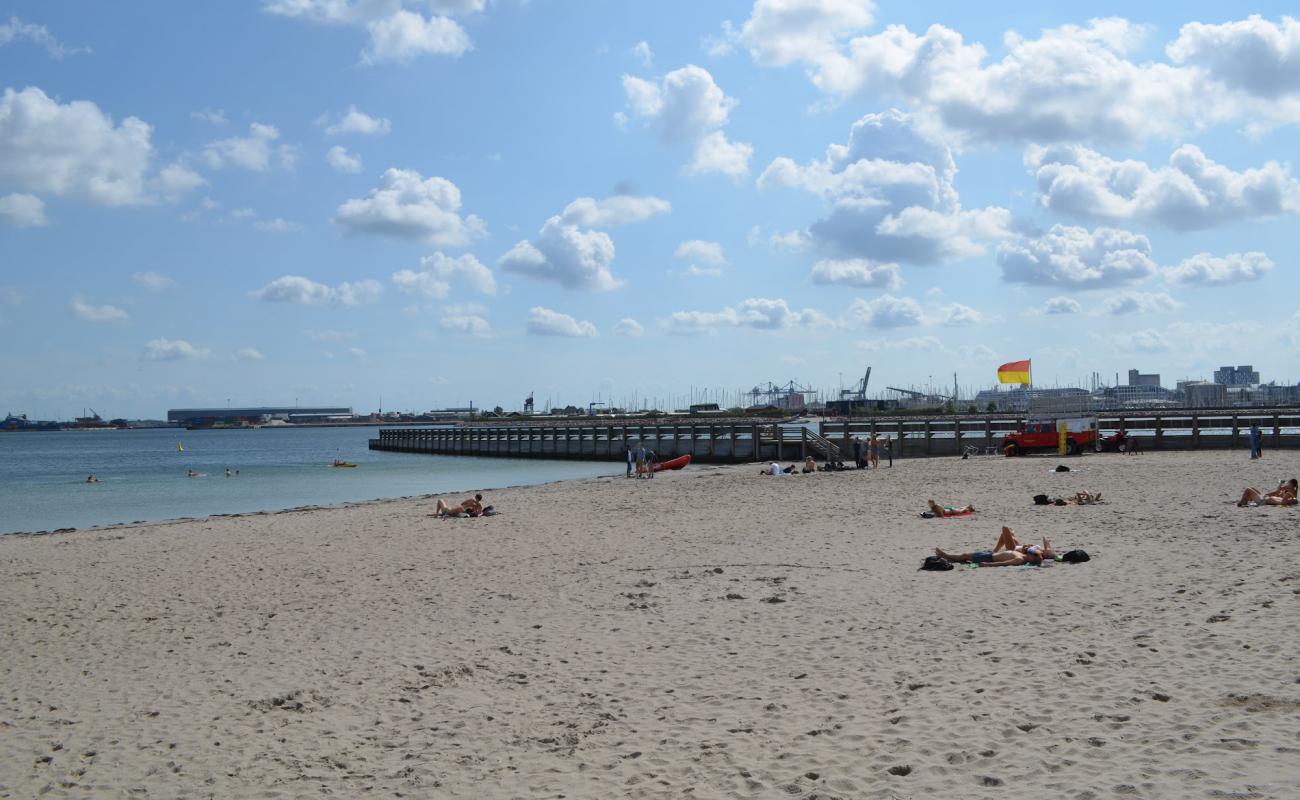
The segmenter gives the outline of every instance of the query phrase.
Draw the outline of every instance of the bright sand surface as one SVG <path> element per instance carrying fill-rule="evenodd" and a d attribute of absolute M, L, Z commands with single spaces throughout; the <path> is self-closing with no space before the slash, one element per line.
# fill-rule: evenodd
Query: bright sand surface
<path fill-rule="evenodd" d="M 911 460 L 877 471 L 759 478 L 756 466 L 698 467 L 650 480 L 594 479 L 488 493 L 499 517 L 436 520 L 426 499 L 0 540 L 0 797 L 375 797 L 1279 798 L 1300 796 L 1299 510 L 1234 507 L 1246 484 L 1269 488 L 1300 470 L 1297 456 L 1272 450 L 1256 464 L 1237 451 L 1072 458 L 1073 473 L 1053 474 L 1056 458 Z M 1026 539 L 1049 532 L 1060 550 L 1085 547 L 1095 558 L 1078 566 L 917 572 L 933 547 L 989 548 L 1004 522 Z M 1108 503 L 1089 507 L 1033 507 L 1031 494 L 1100 490 Z M 967 519 L 920 519 L 929 497 L 980 509 Z"/>

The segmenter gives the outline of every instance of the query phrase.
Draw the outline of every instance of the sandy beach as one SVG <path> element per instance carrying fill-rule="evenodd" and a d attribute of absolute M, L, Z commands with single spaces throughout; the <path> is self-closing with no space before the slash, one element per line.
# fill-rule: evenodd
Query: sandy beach
<path fill-rule="evenodd" d="M 0 539 L 0 797 L 873 798 L 1280 798 L 1300 796 L 1299 509 L 1235 507 L 1244 485 L 1268 488 L 1300 471 L 1300 457 L 1277 451 L 1251 463 L 1242 451 L 1077 457 L 1070 473 L 1053 473 L 1057 458 L 909 460 L 878 471 L 761 478 L 756 466 L 696 467 L 643 481 L 615 477 L 488 492 L 495 518 L 433 519 L 432 498 Z M 988 549 L 1005 523 L 1025 539 L 1050 534 L 1059 550 L 1086 548 L 1092 562 L 1043 568 L 916 570 L 933 548 Z M 1035 508 L 1031 495 L 1102 491 L 1105 505 Z M 930 498 L 980 509 L 961 519 L 920 519 Z"/>

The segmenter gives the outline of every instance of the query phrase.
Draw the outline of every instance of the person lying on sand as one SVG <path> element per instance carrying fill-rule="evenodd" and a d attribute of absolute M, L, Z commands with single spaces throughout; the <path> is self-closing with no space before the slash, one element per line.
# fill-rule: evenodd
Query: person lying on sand
<path fill-rule="evenodd" d="M 1050 539 L 1044 535 L 1041 545 L 1021 543 L 1015 535 L 1013 530 L 1007 526 L 1003 526 L 1001 533 L 993 549 L 994 553 L 1005 550 L 1036 555 L 1044 559 L 1051 560 L 1055 558 L 1056 554 L 1051 545 Z"/>
<path fill-rule="evenodd" d="M 452 505 L 441 499 L 436 500 L 435 516 L 444 517 L 456 517 L 465 516 L 476 517 L 492 511 L 491 505 L 485 508 L 482 504 L 483 494 L 477 494 L 472 498 L 467 498 L 457 505 Z"/>
<path fill-rule="evenodd" d="M 931 499 L 926 502 L 932 514 L 937 517 L 945 517 L 969 514 L 976 511 L 972 503 L 961 507 L 947 506 L 941 506 Z"/>
<path fill-rule="evenodd" d="M 1247 488 L 1238 502 L 1238 507 L 1265 505 L 1288 506 L 1297 504 L 1297 479 L 1294 478 L 1288 481 L 1280 482 L 1277 488 L 1267 493 L 1262 493 L 1258 490 L 1253 488 Z"/>
<path fill-rule="evenodd" d="M 1085 491 L 1078 491 L 1074 498 L 1074 503 L 1078 505 L 1094 504 L 1102 502 L 1101 492 L 1092 493 Z"/>
<path fill-rule="evenodd" d="M 972 563 L 982 567 L 1032 565 L 1040 565 L 1046 560 L 1052 560 L 1055 556 L 1048 539 L 1044 536 L 1043 545 L 1022 545 L 1009 527 L 1004 526 L 993 550 L 964 553 L 949 553 L 939 548 L 934 551 L 939 557 L 954 563 Z"/>

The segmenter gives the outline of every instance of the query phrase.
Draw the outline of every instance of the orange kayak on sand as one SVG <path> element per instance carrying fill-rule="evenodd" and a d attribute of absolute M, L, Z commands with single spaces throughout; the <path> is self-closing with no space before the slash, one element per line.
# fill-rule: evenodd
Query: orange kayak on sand
<path fill-rule="evenodd" d="M 665 461 L 660 462 L 652 466 L 654 471 L 679 470 L 690 464 L 691 460 L 691 455 L 687 454 Z"/>

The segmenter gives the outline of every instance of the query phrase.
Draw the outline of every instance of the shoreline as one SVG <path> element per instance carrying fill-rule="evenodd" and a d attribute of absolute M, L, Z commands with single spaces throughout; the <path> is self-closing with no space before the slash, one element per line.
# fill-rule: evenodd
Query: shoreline
<path fill-rule="evenodd" d="M 481 487 L 437 493 L 406 495 L 329 504 L 297 506 L 285 508 L 213 514 L 201 516 L 171 518 L 158 520 L 141 520 L 129 522 L 43 530 L 0 533 L 0 542 L 10 537 L 39 537 L 88 532 L 102 532 L 123 529 L 135 529 L 147 527 L 158 527 L 225 519 L 262 516 L 270 516 L 293 513 L 331 510 L 416 500 L 434 500 L 438 497 L 479 492 L 493 492 L 582 481 L 602 480 L 603 476 L 564 478 L 536 483 L 509 484 L 493 487 Z"/>
<path fill-rule="evenodd" d="M 0 602 L 17 612 L 1 616 L 0 796 L 338 796 L 537 797 L 844 797 L 1097 798 L 1119 794 L 1154 798 L 1289 797 L 1300 792 L 1295 614 L 1300 572 L 1291 558 L 1299 508 L 1236 508 L 1241 483 L 1270 484 L 1299 465 L 1285 455 L 1263 464 L 1214 452 L 1089 457 L 1070 473 L 1051 473 L 1052 459 L 908 459 L 890 469 L 762 478 L 753 465 L 705 466 L 634 482 L 617 475 L 484 491 L 500 515 L 473 519 L 433 519 L 429 495 L 320 508 L 78 531 L 93 536 L 20 536 L 0 543 Z M 987 549 L 1004 523 L 1028 540 L 1048 533 L 1059 550 L 1083 547 L 1093 556 L 1087 564 L 917 572 L 932 548 Z M 1064 494 L 1101 490 L 1105 505 L 1034 507 L 1034 493 Z M 969 518 L 921 519 L 930 498 L 980 508 Z"/>

